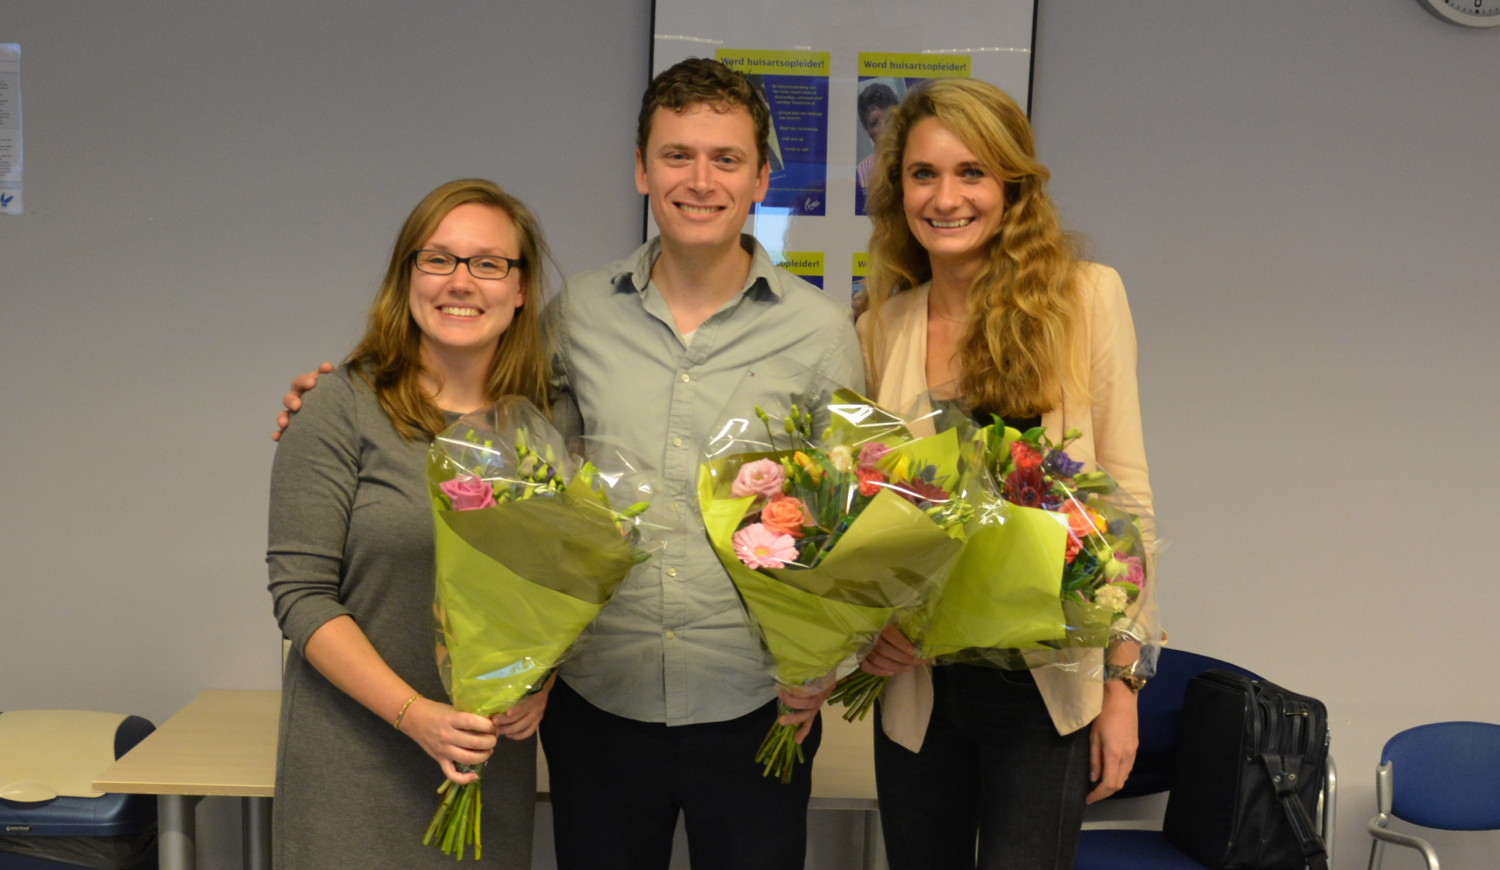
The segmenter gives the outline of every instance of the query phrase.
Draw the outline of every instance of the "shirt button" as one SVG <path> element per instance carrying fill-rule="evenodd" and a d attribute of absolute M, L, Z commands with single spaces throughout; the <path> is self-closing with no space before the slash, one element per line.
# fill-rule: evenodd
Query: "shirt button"
<path fill-rule="evenodd" d="M 681 373 L 679 377 L 680 381 L 684 383 L 687 383 L 691 381 L 691 376 L 687 373 Z"/>
<path fill-rule="evenodd" d="M 683 443 L 683 439 L 680 437 L 674 437 L 672 442 L 675 447 L 681 447 Z"/>
<path fill-rule="evenodd" d="M 667 575 L 671 577 L 675 577 L 679 574 L 675 567 L 669 567 L 666 571 Z"/>
<path fill-rule="evenodd" d="M 664 638 L 670 640 L 677 638 L 676 637 L 675 632 L 671 630 L 664 631 Z"/>

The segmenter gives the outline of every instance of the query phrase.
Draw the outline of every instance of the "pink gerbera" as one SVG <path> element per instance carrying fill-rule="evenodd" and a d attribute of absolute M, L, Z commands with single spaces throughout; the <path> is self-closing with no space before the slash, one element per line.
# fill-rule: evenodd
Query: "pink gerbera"
<path fill-rule="evenodd" d="M 733 536 L 733 543 L 736 554 L 740 561 L 752 569 L 769 568 L 783 568 L 786 562 L 796 560 L 797 554 L 794 539 L 789 535 L 774 532 L 761 523 L 755 523 L 740 530 Z"/>

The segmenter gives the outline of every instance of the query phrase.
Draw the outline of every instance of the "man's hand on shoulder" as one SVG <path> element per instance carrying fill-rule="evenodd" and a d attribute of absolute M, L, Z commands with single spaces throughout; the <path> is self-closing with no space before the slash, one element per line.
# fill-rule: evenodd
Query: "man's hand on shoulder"
<path fill-rule="evenodd" d="M 335 367 L 332 363 L 324 361 L 315 371 L 302 374 L 293 379 L 290 386 L 292 390 L 283 397 L 283 409 L 277 416 L 278 429 L 272 435 L 273 441 L 278 441 L 291 422 L 291 415 L 302 407 L 302 395 L 315 387 L 319 376 L 335 372 Z"/>

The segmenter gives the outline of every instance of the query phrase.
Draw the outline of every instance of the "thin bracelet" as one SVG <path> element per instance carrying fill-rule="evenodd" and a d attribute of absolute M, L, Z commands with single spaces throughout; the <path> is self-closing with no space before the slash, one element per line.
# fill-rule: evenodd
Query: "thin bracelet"
<path fill-rule="evenodd" d="M 394 720 L 393 727 L 399 731 L 402 722 L 408 710 L 415 701 L 423 697 L 418 693 L 410 697 L 403 705 Z"/>

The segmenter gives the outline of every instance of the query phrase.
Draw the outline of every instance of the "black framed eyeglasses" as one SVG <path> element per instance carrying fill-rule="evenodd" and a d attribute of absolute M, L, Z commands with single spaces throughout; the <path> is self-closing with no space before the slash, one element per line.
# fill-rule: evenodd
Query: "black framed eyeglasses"
<path fill-rule="evenodd" d="M 417 250 L 411 255 L 412 263 L 418 270 L 435 275 L 452 275 L 460 264 L 464 264 L 475 279 L 498 280 L 507 277 L 512 268 L 521 268 L 525 266 L 524 259 L 515 259 L 497 255 L 479 255 L 468 257 L 459 257 L 447 252 L 435 250 Z"/>

